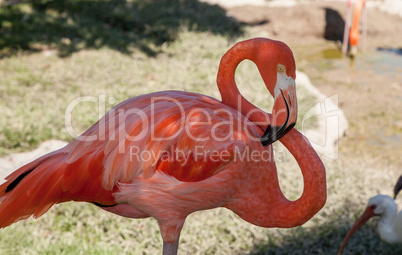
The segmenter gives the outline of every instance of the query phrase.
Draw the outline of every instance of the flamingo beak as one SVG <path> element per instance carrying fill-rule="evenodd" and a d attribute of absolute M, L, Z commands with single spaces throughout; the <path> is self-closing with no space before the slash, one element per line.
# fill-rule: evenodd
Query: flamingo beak
<path fill-rule="evenodd" d="M 277 83 L 274 90 L 274 104 L 272 112 L 272 122 L 268 126 L 264 134 L 261 139 L 263 146 L 267 146 L 271 144 L 281 138 L 295 126 L 297 119 L 297 102 L 296 95 L 295 82 L 293 78 L 286 76 L 285 75 L 286 79 L 278 79 Z"/>
<path fill-rule="evenodd" d="M 352 235 L 365 224 L 368 220 L 374 216 L 375 216 L 374 209 L 369 206 L 355 223 L 351 229 L 349 230 L 340 247 L 338 251 L 338 255 L 341 255 L 343 250 L 347 243 L 347 242 Z"/>

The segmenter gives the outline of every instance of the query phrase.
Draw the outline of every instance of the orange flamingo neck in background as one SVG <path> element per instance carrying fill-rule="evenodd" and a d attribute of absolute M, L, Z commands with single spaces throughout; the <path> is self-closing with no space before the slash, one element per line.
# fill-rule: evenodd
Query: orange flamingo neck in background
<path fill-rule="evenodd" d="M 359 39 L 359 23 L 362 9 L 365 3 L 365 0 L 357 0 L 355 6 L 353 17 L 352 25 L 349 36 L 350 36 L 350 43 L 353 47 L 354 46 L 358 45 Z"/>

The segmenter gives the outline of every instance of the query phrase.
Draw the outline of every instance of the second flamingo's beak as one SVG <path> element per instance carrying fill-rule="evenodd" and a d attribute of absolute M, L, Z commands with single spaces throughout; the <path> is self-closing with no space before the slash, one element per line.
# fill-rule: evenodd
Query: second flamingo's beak
<path fill-rule="evenodd" d="M 372 206 L 369 206 L 355 223 L 351 229 L 349 230 L 340 247 L 338 251 L 338 255 L 341 255 L 343 251 L 343 250 L 347 243 L 350 237 L 365 224 L 368 220 L 374 216 L 375 216 L 374 210 Z"/>
<path fill-rule="evenodd" d="M 284 79 L 278 79 L 277 83 L 274 90 L 274 106 L 273 106 L 271 122 L 268 126 L 264 134 L 261 139 L 263 146 L 267 146 L 271 144 L 281 138 L 295 126 L 297 119 L 297 102 L 296 95 L 295 82 L 293 78 L 286 76 L 285 75 Z"/>

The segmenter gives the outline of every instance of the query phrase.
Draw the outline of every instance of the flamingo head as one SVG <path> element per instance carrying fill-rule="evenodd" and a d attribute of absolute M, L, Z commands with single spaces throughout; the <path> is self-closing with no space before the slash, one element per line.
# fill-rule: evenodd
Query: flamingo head
<path fill-rule="evenodd" d="M 270 122 L 261 140 L 264 146 L 271 144 L 282 137 L 293 128 L 297 120 L 297 103 L 295 82 L 296 76 L 296 66 L 292 51 L 290 49 L 287 45 L 281 42 L 267 39 L 261 39 L 260 46 L 256 55 L 256 64 L 267 88 L 274 98 L 274 103 Z"/>
<path fill-rule="evenodd" d="M 370 199 L 366 208 L 362 215 L 358 219 L 353 226 L 348 232 L 341 245 L 338 252 L 338 255 L 342 254 L 342 252 L 348 241 L 353 234 L 358 230 L 370 219 L 375 216 L 381 216 L 392 210 L 397 211 L 396 205 L 392 198 L 386 195 L 379 195 L 375 196 Z"/>

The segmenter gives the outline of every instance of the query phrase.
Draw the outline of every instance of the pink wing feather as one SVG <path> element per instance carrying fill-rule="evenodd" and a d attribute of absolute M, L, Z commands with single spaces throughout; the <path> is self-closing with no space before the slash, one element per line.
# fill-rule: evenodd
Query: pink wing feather
<path fill-rule="evenodd" d="M 79 137 L 63 148 L 40 158 L 22 167 L 6 178 L 7 181 L 0 186 L 0 227 L 4 227 L 32 215 L 39 217 L 49 209 L 53 204 L 73 200 L 99 203 L 105 205 L 115 204 L 113 193 L 118 190 L 118 183 L 129 183 L 140 175 L 144 178 L 149 178 L 158 170 L 180 181 L 191 182 L 204 180 L 220 171 L 232 161 L 236 150 L 241 152 L 250 141 L 250 136 L 258 139 L 262 132 L 255 124 L 249 121 L 235 110 L 212 98 L 199 94 L 176 91 L 165 91 L 136 97 L 125 101 L 115 107 Z M 224 151 L 224 160 L 217 158 Z"/>

